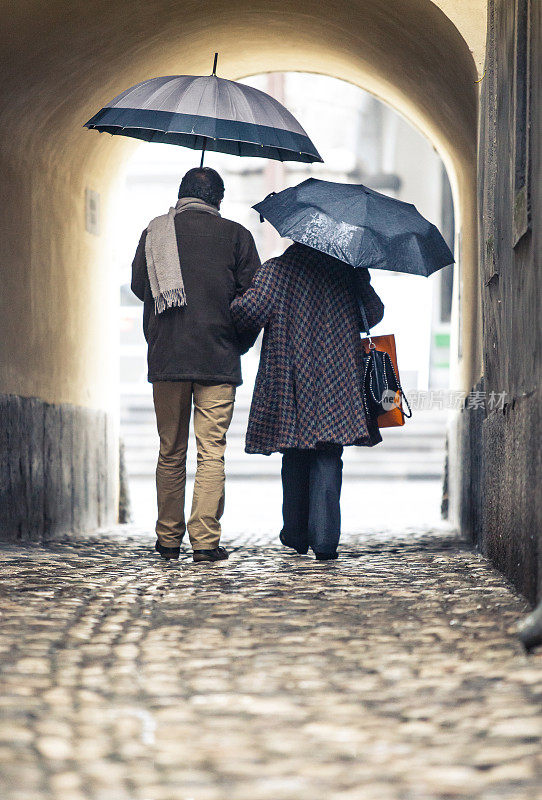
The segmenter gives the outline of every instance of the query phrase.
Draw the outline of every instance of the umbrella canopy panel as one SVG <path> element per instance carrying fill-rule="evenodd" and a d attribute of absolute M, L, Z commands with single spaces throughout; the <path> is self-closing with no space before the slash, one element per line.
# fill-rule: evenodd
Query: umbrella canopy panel
<path fill-rule="evenodd" d="M 103 132 L 127 136 L 147 141 L 175 144 L 195 149 L 204 149 L 242 156 L 255 156 L 282 161 L 297 161 L 309 163 L 323 160 L 305 131 L 292 114 L 276 100 L 260 90 L 212 75 L 208 76 L 171 76 L 149 79 L 121 93 L 87 122 L 85 126 Z"/>
<path fill-rule="evenodd" d="M 280 235 L 324 252 L 356 267 L 369 267 L 427 276 L 454 261 L 453 256 L 437 228 L 422 216 L 413 205 L 382 194 L 360 184 L 335 183 L 311 178 L 298 185 L 268 197 L 253 207 L 278 230 Z"/>

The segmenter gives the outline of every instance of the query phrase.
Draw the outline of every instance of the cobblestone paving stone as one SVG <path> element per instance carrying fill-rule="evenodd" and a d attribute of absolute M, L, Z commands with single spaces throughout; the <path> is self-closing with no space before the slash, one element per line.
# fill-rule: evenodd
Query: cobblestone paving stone
<path fill-rule="evenodd" d="M 227 563 L 194 566 L 187 551 L 178 562 L 165 563 L 149 551 L 154 538 L 135 529 L 117 530 L 41 547 L 0 547 L 0 663 L 2 667 L 0 739 L 1 800 L 436 800 L 442 797 L 480 800 L 535 800 L 542 797 L 542 659 L 524 656 L 514 636 L 515 622 L 528 608 L 482 558 L 445 531 L 346 536 L 339 561 L 323 563 L 286 553 L 269 537 L 245 536 Z"/>

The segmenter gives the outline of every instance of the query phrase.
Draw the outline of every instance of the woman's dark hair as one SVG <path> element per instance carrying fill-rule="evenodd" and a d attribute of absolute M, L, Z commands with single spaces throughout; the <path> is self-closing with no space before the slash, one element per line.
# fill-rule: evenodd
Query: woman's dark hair
<path fill-rule="evenodd" d="M 223 180 L 217 171 L 206 166 L 201 168 L 192 168 L 183 176 L 179 189 L 178 198 L 192 197 L 200 199 L 207 203 L 217 207 L 223 198 L 225 189 Z"/>

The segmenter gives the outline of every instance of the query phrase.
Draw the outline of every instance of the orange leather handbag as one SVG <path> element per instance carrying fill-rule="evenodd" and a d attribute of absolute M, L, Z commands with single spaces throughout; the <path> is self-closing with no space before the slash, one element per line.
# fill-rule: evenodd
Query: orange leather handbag
<path fill-rule="evenodd" d="M 405 424 L 405 417 L 410 418 L 412 414 L 409 404 L 400 383 L 395 344 L 394 334 L 371 337 L 365 310 L 362 303 L 358 300 L 363 321 L 368 336 L 360 341 L 365 355 L 364 373 L 362 390 L 365 409 L 368 415 L 376 416 L 378 428 L 401 426 Z M 403 399 L 408 409 L 407 414 L 403 407 Z"/>

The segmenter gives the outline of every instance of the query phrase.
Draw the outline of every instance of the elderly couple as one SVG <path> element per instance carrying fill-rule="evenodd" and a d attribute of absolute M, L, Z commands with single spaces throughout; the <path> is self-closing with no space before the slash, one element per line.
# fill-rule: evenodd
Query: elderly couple
<path fill-rule="evenodd" d="M 372 445 L 381 440 L 377 426 L 365 415 L 361 391 L 360 299 L 364 304 L 370 327 L 381 321 L 384 306 L 371 285 L 368 270 L 354 268 L 304 245 L 293 243 L 282 255 L 261 265 L 252 236 L 244 227 L 219 215 L 225 187 L 219 174 L 208 167 L 189 170 L 181 182 L 176 205 L 167 214 L 153 219 L 141 237 L 132 266 L 132 291 L 144 302 L 143 325 L 148 347 L 148 379 L 152 384 L 160 446 L 156 475 L 158 509 L 156 550 L 166 559 L 177 558 L 187 528 L 195 562 L 210 562 L 228 559 L 228 552 L 219 545 L 224 501 L 226 436 L 232 417 L 236 388 L 242 382 L 240 356 L 253 345 L 262 327 L 264 336 L 246 436 L 247 453 L 282 452 L 283 518 L 280 543 L 302 555 L 312 549 L 317 560 L 336 559 L 340 530 L 341 455 L 344 445 Z M 192 406 L 197 447 L 197 467 L 190 518 L 185 522 L 186 455 Z"/>

